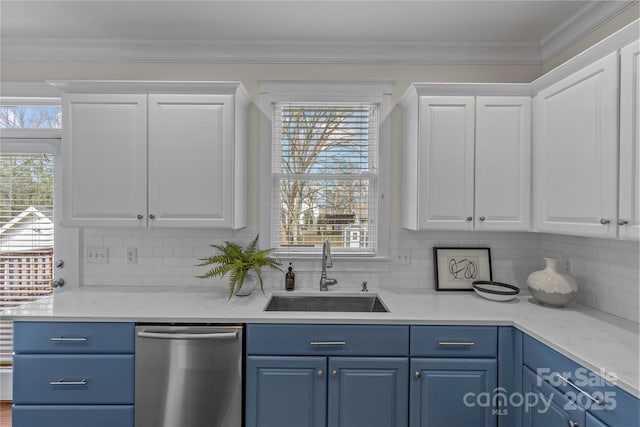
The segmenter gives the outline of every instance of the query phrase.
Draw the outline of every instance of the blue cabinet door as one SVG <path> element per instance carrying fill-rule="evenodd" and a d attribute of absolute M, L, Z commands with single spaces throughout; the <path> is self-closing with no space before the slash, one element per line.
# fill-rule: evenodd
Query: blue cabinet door
<path fill-rule="evenodd" d="M 586 427 L 610 427 L 605 424 L 597 419 L 592 415 L 588 412 L 586 415 Z"/>
<path fill-rule="evenodd" d="M 553 387 L 541 377 L 537 375 L 528 368 L 523 367 L 523 393 L 524 401 L 523 416 L 524 420 L 523 427 L 563 427 L 570 426 L 580 427 L 585 425 L 585 410 L 571 401 L 560 391 Z"/>
<path fill-rule="evenodd" d="M 314 357 L 248 356 L 246 366 L 246 427 L 325 427 L 326 421 L 326 370 L 327 364 L 326 357 Z"/>
<path fill-rule="evenodd" d="M 406 427 L 408 420 L 408 357 L 331 357 L 329 360 L 328 427 Z"/>
<path fill-rule="evenodd" d="M 492 404 L 492 398 L 497 385 L 497 363 L 495 359 L 488 359 L 412 358 L 411 363 L 410 404 L 410 427 L 495 427 L 497 423 L 497 414 Z"/>

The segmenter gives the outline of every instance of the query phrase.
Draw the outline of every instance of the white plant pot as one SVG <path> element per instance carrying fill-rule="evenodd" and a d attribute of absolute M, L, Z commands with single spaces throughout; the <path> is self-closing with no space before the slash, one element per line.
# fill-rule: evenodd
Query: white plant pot
<path fill-rule="evenodd" d="M 543 304 L 559 307 L 565 306 L 575 298 L 578 290 L 577 282 L 571 275 L 564 273 L 558 272 L 558 260 L 554 258 L 543 258 L 546 262 L 546 267 L 542 270 L 536 271 L 530 274 L 527 279 L 527 285 L 532 296 L 538 301 Z"/>

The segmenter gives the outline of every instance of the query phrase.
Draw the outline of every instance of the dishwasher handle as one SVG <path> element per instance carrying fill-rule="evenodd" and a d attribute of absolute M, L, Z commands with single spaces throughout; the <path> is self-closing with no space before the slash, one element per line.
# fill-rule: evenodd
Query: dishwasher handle
<path fill-rule="evenodd" d="M 234 340 L 238 338 L 238 331 L 228 332 L 200 333 L 168 332 L 150 332 L 142 330 L 142 331 L 137 332 L 137 336 L 141 338 L 166 339 L 198 340 Z"/>

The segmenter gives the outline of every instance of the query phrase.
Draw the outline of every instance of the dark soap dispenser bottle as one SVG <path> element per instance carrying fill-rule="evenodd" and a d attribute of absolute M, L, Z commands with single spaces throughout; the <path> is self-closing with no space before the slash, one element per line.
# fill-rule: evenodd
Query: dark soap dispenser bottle
<path fill-rule="evenodd" d="M 293 291 L 295 288 L 295 274 L 293 271 L 292 263 L 289 263 L 288 271 L 286 272 L 285 277 L 285 290 L 288 291 Z"/>

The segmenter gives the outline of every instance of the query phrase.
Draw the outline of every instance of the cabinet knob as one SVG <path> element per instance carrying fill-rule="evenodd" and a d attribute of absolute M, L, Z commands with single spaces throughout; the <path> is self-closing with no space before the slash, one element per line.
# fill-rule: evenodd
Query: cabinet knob
<path fill-rule="evenodd" d="M 579 426 L 578 422 L 571 420 L 568 421 L 568 426 L 571 427 L 579 427 Z"/>
<path fill-rule="evenodd" d="M 338 371 L 334 369 L 332 372 L 332 376 L 335 377 L 339 376 L 338 375 Z"/>
<path fill-rule="evenodd" d="M 470 222 L 471 221 L 473 220 L 473 217 L 471 216 L 469 216 L 465 219 Z"/>
<path fill-rule="evenodd" d="M 610 222 L 611 221 L 605 218 L 601 218 L 600 220 L 600 224 L 605 225 L 609 224 Z"/>
<path fill-rule="evenodd" d="M 138 213 L 137 218 L 138 220 L 142 220 L 143 219 L 143 215 L 139 214 Z"/>
<path fill-rule="evenodd" d="M 60 269 L 64 268 L 65 262 L 64 264 L 64 260 L 58 260 L 55 265 L 55 267 Z"/>
<path fill-rule="evenodd" d="M 416 379 L 420 379 L 421 377 L 421 373 L 420 371 L 416 371 L 415 373 L 415 377 Z"/>
<path fill-rule="evenodd" d="M 65 282 L 64 279 L 60 278 L 51 282 L 51 286 L 54 288 L 56 288 L 64 286 Z"/>
<path fill-rule="evenodd" d="M 485 221 L 486 218 L 484 216 L 480 216 L 479 219 L 481 222 Z"/>
<path fill-rule="evenodd" d="M 317 372 L 317 376 L 319 377 L 323 377 L 324 373 L 323 370 L 318 370 Z"/>
<path fill-rule="evenodd" d="M 154 214 L 150 214 L 149 217 L 151 220 L 155 219 L 155 215 Z"/>
<path fill-rule="evenodd" d="M 619 226 L 623 226 L 628 224 L 628 221 L 623 219 L 619 219 L 617 223 L 618 223 Z"/>

